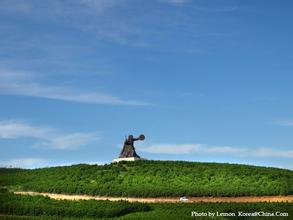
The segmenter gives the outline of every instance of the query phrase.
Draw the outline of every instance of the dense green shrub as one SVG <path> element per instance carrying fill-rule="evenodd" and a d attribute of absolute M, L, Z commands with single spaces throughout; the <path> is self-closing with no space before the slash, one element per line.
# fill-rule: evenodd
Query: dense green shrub
<path fill-rule="evenodd" d="M 140 203 L 131 203 L 124 201 L 113 202 L 107 201 L 85 200 L 74 201 L 58 200 L 52 200 L 47 197 L 39 196 L 22 196 L 13 194 L 6 191 L 1 190 L 0 195 L 0 213 L 3 214 L 23 216 L 47 216 L 70 217 L 102 217 L 106 218 L 111 217 L 116 217 L 124 215 L 135 212 L 142 212 L 151 210 L 150 206 L 146 204 Z"/>
<path fill-rule="evenodd" d="M 253 213 L 251 212 L 266 212 L 273 213 L 277 212 L 288 213 L 289 217 L 288 218 L 280 217 L 280 219 L 289 219 L 293 214 L 293 203 L 191 203 L 153 203 L 149 204 L 121 202 L 99 201 L 92 200 L 86 201 L 77 201 L 53 200 L 46 197 L 38 196 L 33 196 L 15 195 L 6 191 L 6 190 L 0 189 L 0 218 L 3 217 L 11 219 L 16 216 L 22 216 L 18 219 L 27 219 L 23 217 L 28 215 L 30 220 L 33 216 L 37 216 L 41 219 L 58 219 L 66 217 L 85 218 L 114 218 L 119 217 L 119 219 L 132 219 L 136 220 L 141 219 L 166 219 L 170 220 L 175 219 L 191 219 L 191 213 L 192 211 L 200 213 L 202 212 L 235 213 L 237 217 L 238 211 Z M 243 217 L 239 217 L 239 219 L 247 219 Z M 276 216 L 272 219 L 278 219 Z M 261 217 L 262 220 L 267 218 Z M 222 218 L 214 218 L 218 220 Z M 260 219 L 254 217 L 253 219 Z M 201 219 L 197 217 L 196 219 Z"/>
<path fill-rule="evenodd" d="M 0 185 L 4 186 L 17 187 L 26 190 L 44 192 L 76 194 L 104 195 L 117 196 L 148 197 L 175 196 L 233 196 L 256 195 L 284 195 L 293 194 L 293 171 L 282 169 L 252 166 L 231 164 L 186 162 L 180 161 L 137 161 L 133 162 L 124 162 L 99 166 L 82 164 L 69 166 L 47 168 L 31 170 L 0 169 Z"/>
<path fill-rule="evenodd" d="M 288 219 L 292 218 L 293 214 L 293 203 L 192 203 L 194 204 L 188 203 L 183 204 L 181 203 L 174 204 L 170 203 L 158 203 L 156 204 L 151 204 L 153 211 L 146 212 L 142 213 L 139 212 L 128 215 L 126 219 L 164 219 L 173 220 L 181 219 L 179 220 L 188 219 L 238 219 Z M 274 213 L 277 212 L 288 213 L 289 217 L 275 217 L 271 218 L 261 217 L 250 217 L 252 218 L 244 217 L 238 217 L 238 211 L 246 212 L 250 213 L 263 211 L 262 212 Z M 199 213 L 203 212 L 208 213 L 208 212 L 229 213 L 235 213 L 235 217 L 231 218 L 227 217 L 219 217 L 213 218 L 201 217 L 203 218 L 197 217 L 191 218 L 191 212 L 194 211 Z"/>

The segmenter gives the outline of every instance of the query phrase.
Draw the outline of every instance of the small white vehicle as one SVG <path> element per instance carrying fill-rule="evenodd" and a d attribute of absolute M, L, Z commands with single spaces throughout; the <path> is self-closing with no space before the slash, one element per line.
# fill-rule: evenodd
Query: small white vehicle
<path fill-rule="evenodd" d="M 178 200 L 181 202 L 188 202 L 188 198 L 185 196 L 182 197 Z"/>

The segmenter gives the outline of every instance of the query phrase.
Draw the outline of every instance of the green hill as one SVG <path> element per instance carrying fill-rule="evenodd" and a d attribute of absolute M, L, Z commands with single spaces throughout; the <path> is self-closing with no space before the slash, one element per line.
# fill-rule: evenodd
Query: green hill
<path fill-rule="evenodd" d="M 122 162 L 117 164 L 101 165 L 89 165 L 83 164 L 68 166 L 37 169 L 32 170 L 14 169 L 0 169 L 0 185 L 19 190 L 56 193 L 75 194 L 105 195 L 114 196 L 149 197 L 196 196 L 233 196 L 256 195 L 286 195 L 293 194 L 293 171 L 283 169 L 231 164 L 187 162 L 179 161 L 137 161 L 133 162 Z"/>

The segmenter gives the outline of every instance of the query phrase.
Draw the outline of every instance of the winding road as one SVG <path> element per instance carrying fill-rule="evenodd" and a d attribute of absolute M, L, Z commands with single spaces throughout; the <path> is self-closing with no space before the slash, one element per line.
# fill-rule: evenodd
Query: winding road
<path fill-rule="evenodd" d="M 60 200 L 88 200 L 92 199 L 97 200 L 101 200 L 118 201 L 123 200 L 131 202 L 155 203 L 173 203 L 180 202 L 178 197 L 169 197 L 147 198 L 122 197 L 95 196 L 85 195 L 74 195 L 58 194 L 50 193 L 28 192 L 14 192 L 15 194 L 28 195 L 38 195 L 47 196 L 50 198 Z M 293 194 L 288 196 L 255 196 L 233 197 L 188 197 L 188 203 L 211 202 L 246 202 L 250 203 L 255 202 L 293 202 Z"/>

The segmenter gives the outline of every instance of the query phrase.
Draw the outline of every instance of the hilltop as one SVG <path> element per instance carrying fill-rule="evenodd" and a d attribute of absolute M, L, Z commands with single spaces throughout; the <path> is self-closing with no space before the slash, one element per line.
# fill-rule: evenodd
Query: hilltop
<path fill-rule="evenodd" d="M 207 163 L 174 161 L 137 161 L 133 162 L 122 162 L 113 164 L 101 165 L 93 165 L 81 164 L 68 166 L 45 168 L 31 170 L 19 169 L 0 169 L 0 185 L 15 190 L 72 194 L 104 195 L 113 196 L 144 197 L 154 197 L 191 196 L 249 196 L 272 195 L 289 195 L 293 194 L 293 171 L 289 170 L 274 168 L 243 165 L 218 163 Z"/>

